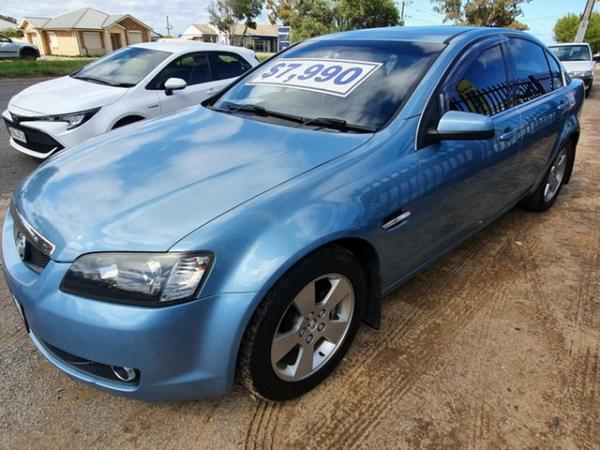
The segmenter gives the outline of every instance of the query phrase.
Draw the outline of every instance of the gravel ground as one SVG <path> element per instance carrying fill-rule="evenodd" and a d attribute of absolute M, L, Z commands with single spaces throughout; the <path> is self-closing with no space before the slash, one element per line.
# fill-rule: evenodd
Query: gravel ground
<path fill-rule="evenodd" d="M 253 399 L 240 388 L 225 397 L 183 403 L 149 404 L 116 397 L 80 384 L 59 373 L 35 351 L 24 331 L 0 276 L 0 448 L 248 448 L 457 448 L 600 448 L 600 125 L 600 81 L 597 90 L 585 104 L 582 118 L 583 130 L 573 179 L 551 211 L 539 215 L 515 209 L 385 299 L 383 307 L 383 326 L 379 332 L 364 327 L 342 365 L 326 383 L 302 399 L 284 404 L 273 404 Z M 0 130 L 0 217 L 4 214 L 13 186 L 37 164 L 8 148 L 5 129 Z M 9 96 L 28 85 L 28 80 L 0 80 L 0 108 L 4 108 Z"/>

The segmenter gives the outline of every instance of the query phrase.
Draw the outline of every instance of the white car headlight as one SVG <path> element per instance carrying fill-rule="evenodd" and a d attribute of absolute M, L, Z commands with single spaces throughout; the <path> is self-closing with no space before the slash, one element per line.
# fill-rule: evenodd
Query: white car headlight
<path fill-rule="evenodd" d="M 44 116 L 32 118 L 31 120 L 40 121 L 44 121 L 67 122 L 68 124 L 67 129 L 72 129 L 77 127 L 88 121 L 92 117 L 102 108 L 95 108 L 89 110 L 72 113 L 55 115 Z M 29 118 L 26 120 L 30 120 Z"/>

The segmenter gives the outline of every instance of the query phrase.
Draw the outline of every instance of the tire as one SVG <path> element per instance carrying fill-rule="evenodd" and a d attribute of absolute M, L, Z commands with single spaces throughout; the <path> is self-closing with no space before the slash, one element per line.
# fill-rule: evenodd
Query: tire
<path fill-rule="evenodd" d="M 571 167 L 573 163 L 574 148 L 572 143 L 568 141 L 561 149 L 553 161 L 540 184 L 532 194 L 522 202 L 522 206 L 529 210 L 537 212 L 542 212 L 548 210 L 554 203 L 558 197 Z"/>
<path fill-rule="evenodd" d="M 593 85 L 593 83 L 590 83 L 590 84 L 589 88 L 585 90 L 585 98 L 589 98 L 589 97 L 591 94 L 592 89 Z"/>
<path fill-rule="evenodd" d="M 34 60 L 38 58 L 39 56 L 38 52 L 37 52 L 33 49 L 29 48 L 25 48 L 21 51 L 20 55 L 21 59 Z"/>
<path fill-rule="evenodd" d="M 348 350 L 359 327 L 367 296 L 367 285 L 365 275 L 353 254 L 342 248 L 325 248 L 307 257 L 284 275 L 267 294 L 252 318 L 242 342 L 238 359 L 238 376 L 242 384 L 254 395 L 273 401 L 284 401 L 298 397 L 312 390 L 334 370 Z M 315 351 L 309 359 L 311 347 Z"/>

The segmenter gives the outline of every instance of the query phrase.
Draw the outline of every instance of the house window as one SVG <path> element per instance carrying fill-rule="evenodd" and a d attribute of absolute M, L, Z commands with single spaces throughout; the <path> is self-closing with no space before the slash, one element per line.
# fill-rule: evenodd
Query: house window
<path fill-rule="evenodd" d="M 55 49 L 60 47 L 59 46 L 59 45 L 57 36 L 55 32 L 48 32 L 48 36 L 50 44 L 50 47 Z"/>

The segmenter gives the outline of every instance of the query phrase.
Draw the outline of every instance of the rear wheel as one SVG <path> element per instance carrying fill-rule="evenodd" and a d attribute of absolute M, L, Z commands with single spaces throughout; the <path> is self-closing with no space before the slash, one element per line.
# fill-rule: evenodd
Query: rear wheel
<path fill-rule="evenodd" d="M 20 56 L 22 59 L 33 60 L 37 59 L 40 55 L 33 49 L 29 48 L 25 48 L 21 51 Z"/>
<path fill-rule="evenodd" d="M 571 143 L 567 143 L 561 149 L 555 158 L 542 181 L 536 190 L 523 202 L 523 206 L 530 210 L 539 212 L 548 210 L 553 205 L 557 198 L 564 183 L 567 176 L 567 172 L 572 163 L 573 153 L 573 147 Z"/>
<path fill-rule="evenodd" d="M 366 280 L 359 263 L 353 255 L 344 249 L 333 248 L 322 250 L 308 257 L 287 273 L 270 291 L 254 315 L 243 340 L 238 363 L 238 370 L 241 381 L 252 393 L 266 399 L 279 401 L 295 398 L 313 389 L 332 372 L 349 348 L 359 326 L 367 295 Z"/>

